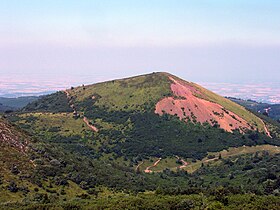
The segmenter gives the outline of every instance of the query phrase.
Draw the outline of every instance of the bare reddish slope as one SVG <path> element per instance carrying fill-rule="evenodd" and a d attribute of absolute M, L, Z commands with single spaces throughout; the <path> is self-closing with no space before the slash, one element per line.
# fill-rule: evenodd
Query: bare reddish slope
<path fill-rule="evenodd" d="M 8 145 L 14 148 L 19 151 L 24 153 L 27 151 L 28 147 L 28 141 L 22 137 L 22 135 L 13 128 L 12 127 L 12 126 L 0 120 L 0 143 L 2 147 L 2 144 Z"/>
<path fill-rule="evenodd" d="M 180 119 L 185 121 L 190 120 L 194 122 L 198 122 L 202 123 L 207 122 L 211 124 L 211 125 L 218 124 L 225 130 L 231 132 L 235 129 L 238 129 L 242 132 L 248 129 L 253 129 L 248 122 L 243 119 L 232 112 L 227 110 L 219 104 L 208 101 L 203 99 L 196 96 L 197 94 L 201 94 L 196 88 L 192 86 L 175 79 L 169 75 L 169 79 L 173 82 L 171 85 L 171 89 L 175 97 L 166 97 L 159 101 L 156 105 L 155 113 L 162 115 L 163 113 L 167 113 L 173 115 L 177 115 Z"/>

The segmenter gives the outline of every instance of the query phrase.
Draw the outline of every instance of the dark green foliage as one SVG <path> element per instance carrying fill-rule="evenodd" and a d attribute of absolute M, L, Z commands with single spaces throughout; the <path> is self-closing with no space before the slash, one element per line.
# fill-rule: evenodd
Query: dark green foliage
<path fill-rule="evenodd" d="M 65 93 L 61 91 L 48 95 L 42 97 L 37 100 L 30 103 L 26 106 L 23 109 L 24 112 L 35 112 L 33 111 L 40 112 L 50 112 L 54 113 L 63 112 L 72 112 L 72 109 L 69 107 L 67 97 Z"/>
<path fill-rule="evenodd" d="M 73 210 L 94 209 L 102 209 L 115 210 L 132 209 L 169 210 L 211 209 L 240 210 L 262 209 L 267 210 L 275 210 L 279 209 L 280 201 L 279 197 L 275 196 L 259 196 L 250 194 L 246 195 L 224 195 L 222 190 L 215 195 L 206 195 L 202 194 L 198 195 L 178 195 L 180 196 L 168 195 L 143 194 L 133 195 L 114 195 L 110 197 L 102 197 L 94 199 L 89 199 L 85 193 L 79 196 L 74 200 L 66 202 L 50 202 L 54 199 L 46 194 L 38 193 L 30 199 L 33 203 L 28 202 L 20 204 L 20 203 L 5 204 L 2 209 L 17 209 L 21 208 L 30 210 L 57 209 Z"/>
<path fill-rule="evenodd" d="M 205 125 L 197 124 L 190 122 L 186 123 L 181 121 L 176 117 L 172 116 L 166 114 L 162 116 L 157 115 L 152 112 L 139 112 L 111 111 L 94 106 L 93 108 L 85 110 L 85 114 L 88 118 L 95 119 L 102 119 L 103 121 L 125 125 L 132 124 L 132 129 L 122 130 L 103 130 L 95 137 L 106 136 L 110 139 L 111 146 L 105 145 L 107 151 L 116 153 L 119 157 L 123 155 L 134 157 L 140 154 L 144 157 L 148 157 L 152 156 L 157 157 L 164 157 L 176 155 L 183 157 L 191 157 L 197 159 L 201 159 L 206 156 L 206 153 L 210 151 L 213 152 L 222 150 L 231 147 L 236 147 L 244 145 L 254 145 L 268 143 L 279 145 L 279 141 L 270 138 L 257 132 L 249 131 L 247 135 L 244 136 L 237 131 L 232 134 L 206 124 Z"/>
<path fill-rule="evenodd" d="M 8 186 L 7 188 L 9 191 L 14 193 L 18 191 L 19 190 L 17 184 L 13 181 L 11 181 Z"/>
<path fill-rule="evenodd" d="M 13 165 L 11 169 L 11 173 L 15 174 L 16 175 L 20 173 L 20 172 L 16 165 Z"/>
<path fill-rule="evenodd" d="M 280 189 L 280 171 L 278 166 L 280 159 L 280 154 L 276 154 L 272 156 L 267 154 L 264 150 L 264 152 L 257 152 L 256 154 L 252 155 L 241 156 L 237 158 L 227 159 L 222 159 L 222 164 L 214 167 L 202 167 L 192 175 L 202 177 L 205 186 L 209 185 L 215 186 L 220 185 L 225 187 L 228 189 L 232 189 L 236 188 L 238 194 L 239 193 L 250 192 L 258 194 L 270 194 L 277 193 Z M 235 187 L 243 187 L 239 189 Z M 218 176 L 221 179 L 217 179 Z"/>

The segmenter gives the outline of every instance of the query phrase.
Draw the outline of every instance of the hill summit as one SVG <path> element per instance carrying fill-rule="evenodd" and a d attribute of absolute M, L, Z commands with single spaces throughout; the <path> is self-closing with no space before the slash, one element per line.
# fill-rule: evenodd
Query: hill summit
<path fill-rule="evenodd" d="M 155 73 L 101 83 L 73 88 L 56 94 L 61 96 L 59 99 L 61 102 L 64 97 L 64 106 L 63 111 L 71 111 L 66 101 L 72 106 L 72 111 L 83 116 L 85 113 L 85 109 L 90 107 L 84 106 L 87 102 L 88 105 L 93 104 L 99 107 L 107 109 L 111 111 L 152 110 L 157 114 L 162 115 L 165 113 L 171 115 L 176 116 L 183 121 L 191 121 L 195 123 L 208 123 L 213 126 L 219 127 L 227 131 L 239 130 L 241 132 L 246 132 L 246 130 L 258 130 L 266 133 L 269 137 L 270 133 L 261 119 L 245 109 L 245 108 L 200 86 L 194 83 L 185 81 L 171 74 L 163 72 Z M 42 103 L 37 106 L 33 106 L 39 103 L 35 102 L 26 107 L 25 110 L 39 110 L 46 111 L 49 109 L 55 109 L 51 111 L 58 111 L 57 104 L 52 104 L 47 105 Z M 47 98 L 43 98 L 40 102 L 44 102 Z M 78 109 L 73 110 L 76 106 Z"/>
<path fill-rule="evenodd" d="M 75 87 L 43 97 L 36 101 L 31 103 L 23 109 L 24 113 L 19 115 L 20 119 L 28 121 L 31 117 L 34 122 L 23 126 L 28 127 L 34 135 L 42 135 L 51 141 L 58 141 L 58 139 L 66 139 L 65 142 L 69 141 L 69 135 L 76 143 L 80 137 L 90 142 L 90 146 L 94 157 L 101 157 L 104 153 L 113 154 L 117 157 L 123 156 L 130 157 L 171 156 L 176 155 L 186 157 L 201 158 L 205 156 L 207 151 L 218 151 L 233 146 L 251 145 L 262 144 L 268 141 L 272 134 L 262 119 L 243 107 L 194 83 L 185 81 L 171 74 L 162 72 L 109 81 L 90 85 Z M 68 142 L 65 147 L 69 147 Z"/>

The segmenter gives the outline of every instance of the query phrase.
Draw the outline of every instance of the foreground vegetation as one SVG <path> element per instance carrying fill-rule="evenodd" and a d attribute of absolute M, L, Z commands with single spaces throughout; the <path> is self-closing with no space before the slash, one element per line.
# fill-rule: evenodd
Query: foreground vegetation
<path fill-rule="evenodd" d="M 166 200 L 171 199 L 169 206 L 173 206 L 181 196 L 192 201 L 194 206 L 198 205 L 195 198 L 201 196 L 207 200 L 209 206 L 213 202 L 219 201 L 221 205 L 230 208 L 231 204 L 230 200 L 230 196 L 237 196 L 239 205 L 247 205 L 248 193 L 252 198 L 252 205 L 263 205 L 267 202 L 271 205 L 269 209 L 274 209 L 273 205 L 279 201 L 280 189 L 280 171 L 278 166 L 280 159 L 280 154 L 270 154 L 266 151 L 227 158 L 221 158 L 217 161 L 207 164 L 202 164 L 201 167 L 191 174 L 183 170 L 172 171 L 168 169 L 163 170 L 163 172 L 152 174 L 148 174 L 131 171 L 127 168 L 116 165 L 109 162 L 91 161 L 88 159 L 78 159 L 67 157 L 57 157 L 57 154 L 49 154 L 50 156 L 66 160 L 64 163 L 59 163 L 52 160 L 50 165 L 38 165 L 34 170 L 22 172 L 20 166 L 17 173 L 11 168 L 10 177 L 5 176 L 1 178 L 0 190 L 1 194 L 0 199 L 1 206 L 25 206 L 23 205 L 31 206 L 35 203 L 36 208 L 43 204 L 49 206 L 78 205 L 87 205 L 95 207 L 111 207 L 120 205 L 120 210 L 124 206 L 131 207 L 134 205 L 155 206 L 162 202 L 161 199 Z M 138 196 L 148 194 L 147 200 L 152 200 L 149 202 L 140 200 Z M 262 195 L 262 199 L 255 199 Z M 185 197 L 182 195 L 189 195 Z"/>
<path fill-rule="evenodd" d="M 76 198 L 69 202 L 49 203 L 47 199 L 42 203 L 39 202 L 30 204 L 28 202 L 22 203 L 7 204 L 0 209 L 19 209 L 19 208 L 32 210 L 51 209 L 61 210 L 66 209 L 110 209 L 114 210 L 131 209 L 140 209 L 169 210 L 192 209 L 196 210 L 203 209 L 223 209 L 234 210 L 245 209 L 274 210 L 279 209 L 280 203 L 280 198 L 276 196 L 259 196 L 251 194 L 242 195 L 236 194 L 223 194 L 224 189 L 220 188 L 206 195 L 202 193 L 190 195 L 164 195 L 151 193 L 147 194 L 143 194 L 143 193 L 135 195 L 121 193 L 117 194 L 112 194 L 105 196 L 92 199 L 86 198 Z"/>

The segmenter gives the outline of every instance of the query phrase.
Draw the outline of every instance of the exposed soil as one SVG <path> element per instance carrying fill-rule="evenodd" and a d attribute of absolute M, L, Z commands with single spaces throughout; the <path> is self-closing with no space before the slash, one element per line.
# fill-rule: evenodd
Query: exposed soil
<path fill-rule="evenodd" d="M 187 162 L 183 159 L 178 156 L 175 157 L 182 162 L 182 165 L 178 167 L 181 169 L 186 167 L 189 163 Z"/>
<path fill-rule="evenodd" d="M 142 162 L 144 161 L 140 162 L 137 166 L 135 170 L 137 172 L 138 171 L 140 167 L 144 162 Z"/>
<path fill-rule="evenodd" d="M 73 109 L 73 113 L 74 117 L 78 117 L 80 116 L 77 111 L 74 104 L 73 103 L 72 98 L 70 94 L 66 89 L 65 91 L 64 91 L 67 97 L 69 106 Z M 89 120 L 84 116 L 83 115 L 83 120 L 88 127 L 95 132 L 98 132 L 98 128 L 97 128 L 89 122 Z M 94 99 L 94 96 L 91 98 Z"/>
<path fill-rule="evenodd" d="M 97 129 L 94 125 L 90 124 L 89 120 L 85 117 L 83 117 L 83 120 L 89 128 L 95 132 L 98 132 L 98 127 Z"/>
<path fill-rule="evenodd" d="M 153 167 L 156 167 L 161 160 L 163 158 L 159 158 L 153 165 L 147 167 L 144 171 L 146 173 L 151 173 L 154 172 L 150 169 Z"/>
<path fill-rule="evenodd" d="M 263 123 L 266 135 L 270 137 L 271 139 L 272 137 L 264 122 L 262 119 L 262 123 Z"/>
<path fill-rule="evenodd" d="M 155 113 L 162 115 L 165 113 L 173 115 L 177 115 L 180 119 L 186 121 L 190 120 L 193 122 L 198 122 L 202 123 L 207 122 L 212 125 L 218 124 L 222 129 L 231 132 L 236 129 L 240 130 L 242 133 L 248 129 L 252 129 L 248 122 L 242 118 L 232 112 L 227 110 L 220 105 L 195 96 L 196 94 L 200 94 L 200 92 L 190 85 L 174 79 L 170 75 L 169 79 L 173 82 L 171 85 L 171 89 L 174 95 L 173 97 L 166 97 L 159 101 L 156 105 Z"/>

